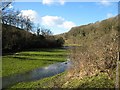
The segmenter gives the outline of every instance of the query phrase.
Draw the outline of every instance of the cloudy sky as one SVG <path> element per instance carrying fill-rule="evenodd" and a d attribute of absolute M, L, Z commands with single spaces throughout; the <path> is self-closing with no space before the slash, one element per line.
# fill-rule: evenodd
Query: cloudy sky
<path fill-rule="evenodd" d="M 70 30 L 72 28 L 70 27 L 78 26 L 86 24 L 93 23 L 97 21 L 99 21 L 115 16 L 118 14 L 118 3 L 116 2 L 109 2 L 106 0 L 102 0 L 99 2 L 67 2 L 64 0 L 59 0 L 56 2 L 53 1 L 55 0 L 43 0 L 40 2 L 14 2 L 11 6 L 10 4 L 10 8 L 14 8 L 16 10 L 20 10 L 23 15 L 28 16 L 33 20 L 36 25 L 38 24 L 42 26 L 50 29 L 53 33 L 54 34 L 58 34 L 66 32 Z"/>

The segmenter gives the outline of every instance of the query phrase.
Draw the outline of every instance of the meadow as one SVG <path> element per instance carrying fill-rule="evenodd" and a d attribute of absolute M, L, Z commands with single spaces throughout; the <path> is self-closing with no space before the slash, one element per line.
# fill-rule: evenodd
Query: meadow
<path fill-rule="evenodd" d="M 55 63 L 59 62 L 63 62 L 66 61 L 67 51 L 64 49 L 36 49 L 38 50 L 24 51 L 15 53 L 11 55 L 6 55 L 2 57 L 2 77 L 11 75 L 15 74 L 24 73 L 31 70 L 42 67 Z"/>

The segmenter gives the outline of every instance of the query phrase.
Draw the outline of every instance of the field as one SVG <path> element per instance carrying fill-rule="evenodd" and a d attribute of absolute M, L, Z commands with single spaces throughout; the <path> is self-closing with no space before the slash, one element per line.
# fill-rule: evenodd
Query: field
<path fill-rule="evenodd" d="M 2 76 L 7 76 L 20 73 L 23 73 L 37 68 L 46 66 L 54 63 L 66 61 L 67 51 L 64 49 L 41 49 L 37 50 L 27 51 L 20 52 L 10 55 L 6 55 L 2 57 Z"/>

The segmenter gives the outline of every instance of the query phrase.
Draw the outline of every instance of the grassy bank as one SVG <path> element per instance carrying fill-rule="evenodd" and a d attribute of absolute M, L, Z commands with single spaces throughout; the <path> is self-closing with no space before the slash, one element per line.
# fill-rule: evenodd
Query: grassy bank
<path fill-rule="evenodd" d="M 11 87 L 12 88 L 114 88 L 115 84 L 115 81 L 111 79 L 109 79 L 107 74 L 105 73 L 100 73 L 97 75 L 90 77 L 86 77 L 82 79 L 74 78 L 74 77 L 70 79 L 68 79 L 64 76 L 66 76 L 66 72 L 59 74 L 51 77 L 45 78 L 41 80 L 30 82 L 19 83 Z"/>
<path fill-rule="evenodd" d="M 27 82 L 19 83 L 11 87 L 12 88 L 58 88 L 58 86 L 59 86 L 63 83 L 61 82 L 65 79 L 63 78 L 66 74 L 66 72 L 64 72 L 59 74 L 58 74 L 54 76 L 46 78 L 40 80 L 29 82 Z"/>
<path fill-rule="evenodd" d="M 83 78 L 82 79 L 78 77 L 74 77 L 74 76 L 69 78 L 68 76 L 67 78 L 68 74 L 67 71 L 65 72 L 51 77 L 45 78 L 44 79 L 30 82 L 27 82 L 19 83 L 11 87 L 12 88 L 36 88 L 34 89 L 39 88 L 86 88 L 84 89 L 91 88 L 115 88 L 116 70 L 116 69 L 113 70 L 112 79 L 110 75 L 109 77 L 109 74 L 105 72 L 100 72 L 92 76 L 86 76 Z M 120 71 L 120 68 L 119 69 Z"/>
<path fill-rule="evenodd" d="M 66 60 L 66 54 L 67 56 L 66 52 L 68 52 L 64 49 L 39 49 L 41 50 L 27 51 L 19 52 L 12 55 L 7 55 L 2 57 L 2 76 L 6 76 L 19 73 L 23 73 L 30 70 L 40 67 L 47 66 L 47 65 L 59 62 L 62 62 Z"/>

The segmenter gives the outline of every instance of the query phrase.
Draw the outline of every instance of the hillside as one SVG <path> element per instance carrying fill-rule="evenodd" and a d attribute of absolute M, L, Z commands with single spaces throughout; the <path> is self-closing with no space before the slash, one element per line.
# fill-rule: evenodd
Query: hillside
<path fill-rule="evenodd" d="M 77 45 L 87 44 L 94 40 L 98 39 L 102 36 L 108 34 L 109 34 L 113 31 L 114 33 L 114 30 L 118 30 L 118 21 L 117 17 L 114 17 L 107 19 L 100 22 L 91 23 L 87 25 L 84 25 L 76 27 L 70 28 L 72 29 L 68 32 L 63 34 L 61 34 L 57 36 L 62 36 L 65 40 L 66 42 L 64 43 L 69 44 L 79 44 Z"/>
<path fill-rule="evenodd" d="M 7 53 L 5 52 L 9 53 L 19 51 L 28 49 L 43 48 L 52 48 L 61 47 L 64 42 L 62 38 L 56 38 L 52 35 L 43 35 L 40 33 L 39 35 L 31 33 L 31 32 L 17 27 L 5 24 L 2 24 L 2 50 L 4 54 L 4 52 Z M 44 29 L 43 32 L 44 33 L 46 33 Z"/>
<path fill-rule="evenodd" d="M 119 36 L 118 18 L 117 17 L 113 17 L 115 18 L 112 18 L 91 24 L 86 25 L 72 28 L 68 33 L 61 34 L 55 37 L 59 37 L 61 36 L 65 39 L 66 43 L 66 45 L 78 45 L 67 50 L 69 51 L 70 66 L 65 72 L 52 77 L 50 77 L 40 80 L 31 82 L 27 82 L 19 83 L 12 87 L 13 88 L 20 88 L 21 86 L 24 88 L 29 88 L 27 87 L 36 88 L 81 88 L 105 88 L 105 89 L 114 88 L 116 87 L 116 74 L 118 72 L 120 73 L 120 68 L 118 68 L 118 70 L 117 72 L 116 67 L 119 67 L 120 67 L 120 63 L 119 65 L 116 64 L 118 57 L 117 55 L 118 51 L 119 43 L 118 45 L 119 40 L 118 36 Z M 118 81 L 120 79 L 118 78 L 117 78 Z M 120 75 L 119 76 L 117 76 L 118 77 L 120 77 Z"/>
<path fill-rule="evenodd" d="M 88 88 L 92 87 L 95 88 L 97 87 L 102 88 L 106 88 L 115 87 L 116 68 L 117 54 L 119 47 L 119 34 L 120 36 L 118 21 L 118 15 L 117 17 L 113 17 L 102 21 L 91 24 L 75 27 L 72 28 L 69 32 L 62 34 L 58 35 L 58 37 L 61 36 L 65 39 L 65 45 L 67 45 L 78 46 L 73 48 L 69 51 L 71 52 L 70 57 L 72 63 L 72 67 L 68 70 L 68 75 L 67 73 L 66 77 L 68 81 L 65 84 L 66 87 L 78 87 L 82 88 L 84 87 Z M 86 81 L 79 82 L 80 80 L 84 80 L 85 77 L 89 77 L 89 79 Z M 104 76 L 108 75 L 107 78 L 108 79 L 102 79 L 105 78 L 101 76 L 101 74 L 106 75 Z M 93 78 L 93 81 L 87 82 L 92 79 L 91 78 Z M 96 78 L 98 77 L 100 80 L 100 81 Z M 120 65 L 119 66 L 120 68 Z M 93 83 L 95 84 L 92 84 Z M 72 85 L 73 84 L 75 85 Z"/>

